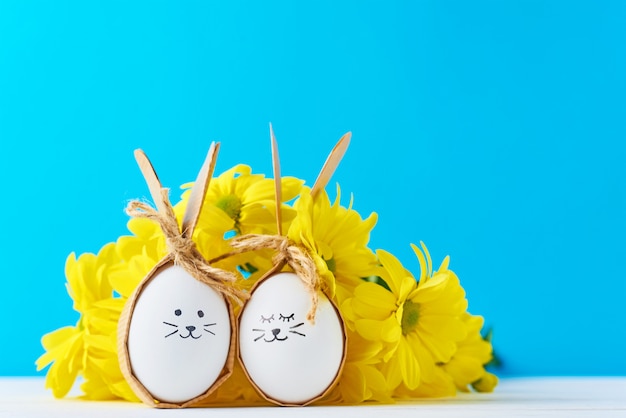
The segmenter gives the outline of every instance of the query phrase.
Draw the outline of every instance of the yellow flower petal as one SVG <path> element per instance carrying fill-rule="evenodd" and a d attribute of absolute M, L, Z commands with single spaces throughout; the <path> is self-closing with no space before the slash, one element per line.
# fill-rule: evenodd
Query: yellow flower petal
<path fill-rule="evenodd" d="M 354 289 L 353 308 L 357 314 L 364 316 L 367 313 L 362 310 L 369 310 L 369 312 L 374 314 L 375 317 L 379 315 L 374 311 L 385 312 L 389 316 L 392 311 L 396 309 L 396 300 L 393 294 L 378 284 L 369 282 L 364 282 Z M 355 307 L 355 304 L 358 304 L 359 308 Z"/>
<path fill-rule="evenodd" d="M 484 376 L 479 380 L 472 384 L 473 388 L 479 392 L 492 392 L 498 384 L 498 379 L 493 373 L 486 372 Z"/>
<path fill-rule="evenodd" d="M 371 341 L 395 342 L 401 337 L 401 329 L 395 318 L 391 317 L 382 321 L 367 319 L 362 319 L 355 321 L 355 327 L 357 332 L 364 338 Z"/>
<path fill-rule="evenodd" d="M 82 343 L 80 334 L 76 333 L 65 340 L 61 344 L 51 351 L 54 361 L 47 372 L 45 386 L 53 391 L 53 395 L 58 398 L 65 396 L 71 388 L 80 370 L 82 365 L 80 361 L 73 361 L 82 357 Z"/>
<path fill-rule="evenodd" d="M 403 383 L 410 389 L 414 389 L 420 384 L 421 370 L 420 365 L 410 349 L 406 340 L 400 340 L 396 354 L 398 357 L 398 361 L 402 366 L 400 367 Z"/>
<path fill-rule="evenodd" d="M 393 293 L 397 297 L 399 297 L 403 281 L 408 277 L 411 277 L 410 273 L 405 269 L 396 257 L 389 253 L 383 250 L 377 250 L 376 254 L 387 274 L 383 277 Z"/>
<path fill-rule="evenodd" d="M 340 387 L 342 399 L 345 402 L 351 404 L 357 404 L 362 402 L 367 398 L 366 391 L 367 389 L 365 377 L 360 367 L 355 364 L 346 364 L 343 371 L 340 382 Z"/>

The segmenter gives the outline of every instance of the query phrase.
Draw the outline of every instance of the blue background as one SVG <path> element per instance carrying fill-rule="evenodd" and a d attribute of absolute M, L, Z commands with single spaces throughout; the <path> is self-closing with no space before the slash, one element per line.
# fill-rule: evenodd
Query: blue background
<path fill-rule="evenodd" d="M 125 201 L 149 194 L 131 154 L 139 146 L 150 155 L 165 185 L 175 187 L 194 178 L 211 140 L 222 141 L 217 173 L 237 163 L 250 164 L 255 172 L 271 174 L 267 123 L 272 122 L 280 145 L 283 172 L 312 182 L 331 148 L 344 131 L 353 131 L 353 143 L 333 180 L 342 184 L 345 205 L 353 192 L 357 211 L 365 215 L 375 210 L 380 217 L 370 247 L 390 250 L 415 272 L 419 269 L 408 243 L 424 240 L 438 263 L 447 253 L 468 294 L 471 312 L 483 315 L 495 331 L 495 346 L 504 363 L 500 375 L 626 375 L 625 297 L 626 207 L 626 2 L 617 1 L 493 1 L 345 2 L 225 2 L 50 2 L 4 1 L 0 4 L 0 176 L 3 186 L 0 315 L 2 319 L 0 375 L 34 375 L 34 360 L 41 354 L 40 335 L 78 319 L 64 288 L 64 263 L 69 252 L 94 252 L 126 231 Z"/>

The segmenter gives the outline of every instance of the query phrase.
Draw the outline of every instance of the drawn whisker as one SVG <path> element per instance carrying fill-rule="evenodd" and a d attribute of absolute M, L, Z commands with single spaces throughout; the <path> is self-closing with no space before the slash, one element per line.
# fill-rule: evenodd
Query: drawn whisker
<path fill-rule="evenodd" d="M 305 322 L 302 322 L 293 326 L 289 327 L 291 329 L 297 328 L 305 324 L 303 323 Z"/>
<path fill-rule="evenodd" d="M 215 333 L 205 328 L 204 327 L 204 331 L 205 331 L 213 335 L 215 335 Z"/>
<path fill-rule="evenodd" d="M 164 337 L 166 338 L 174 334 L 178 333 L 178 330 L 175 330 L 169 334 L 168 334 Z"/>
<path fill-rule="evenodd" d="M 207 327 L 216 325 L 216 323 L 211 323 L 209 324 L 205 324 L 202 326 Z"/>
<path fill-rule="evenodd" d="M 179 326 L 165 321 L 163 321 L 164 324 L 178 328 L 177 327 Z"/>
<path fill-rule="evenodd" d="M 265 336 L 265 330 L 261 329 L 252 329 L 252 331 L 261 332 L 262 334 L 256 338 L 254 339 L 254 343 Z"/>
<path fill-rule="evenodd" d="M 303 336 L 307 336 L 304 334 L 297 331 L 291 330 L 288 332 L 292 333 L 305 337 Z"/>

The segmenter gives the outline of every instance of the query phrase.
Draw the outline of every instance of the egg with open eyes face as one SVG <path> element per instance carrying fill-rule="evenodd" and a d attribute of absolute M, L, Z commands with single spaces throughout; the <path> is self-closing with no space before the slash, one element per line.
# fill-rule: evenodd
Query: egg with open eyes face
<path fill-rule="evenodd" d="M 239 325 L 239 358 L 247 374 L 256 388 L 269 400 L 282 405 L 302 405 L 312 402 L 324 394 L 337 380 L 344 361 L 345 353 L 345 333 L 342 320 L 336 308 L 324 294 L 319 295 L 319 303 L 313 324 L 305 318 L 311 306 L 311 296 L 300 278 L 295 273 L 278 273 L 258 283 L 241 313 Z"/>
<path fill-rule="evenodd" d="M 223 297 L 209 286 L 196 280 L 182 268 L 169 263 L 155 273 L 136 297 L 134 308 L 131 313 L 127 339 L 128 357 L 133 376 L 155 400 L 160 402 L 181 404 L 208 392 L 220 376 L 228 359 L 231 343 L 230 309 Z"/>

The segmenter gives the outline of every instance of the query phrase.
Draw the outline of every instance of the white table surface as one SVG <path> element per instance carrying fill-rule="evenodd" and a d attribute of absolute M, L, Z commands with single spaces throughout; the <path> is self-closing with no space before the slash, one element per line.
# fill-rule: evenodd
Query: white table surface
<path fill-rule="evenodd" d="M 576 378 L 527 378 L 503 379 L 493 394 L 461 394 L 454 398 L 434 400 L 422 400 L 391 405 L 370 405 L 347 407 L 307 407 L 217 408 L 174 410 L 158 410 L 143 405 L 124 402 L 98 402 L 70 399 L 56 400 L 43 387 L 43 378 L 24 378 L 0 377 L 0 418 L 25 417 L 42 417 L 46 418 L 67 417 L 95 418 L 152 417 L 270 417 L 317 417 L 322 415 L 326 418 L 340 417 L 379 418 L 414 417 L 526 417 L 530 416 L 583 417 L 626 417 L 626 377 Z"/>

